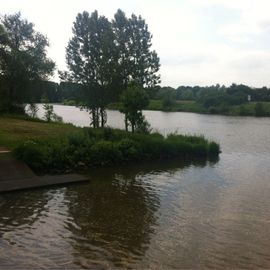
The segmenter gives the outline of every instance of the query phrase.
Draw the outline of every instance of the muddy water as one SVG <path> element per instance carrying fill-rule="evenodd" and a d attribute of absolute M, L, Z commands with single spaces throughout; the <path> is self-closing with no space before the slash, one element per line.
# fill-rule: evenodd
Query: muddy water
<path fill-rule="evenodd" d="M 161 269 L 178 268 L 270 268 L 270 118 L 264 118 L 212 116 L 187 113 L 168 113 L 145 111 L 145 115 L 153 127 L 163 133 L 176 132 L 202 134 L 219 142 L 223 151 L 218 160 L 204 162 L 199 160 L 190 162 L 179 161 L 159 162 L 123 167 L 95 170 L 90 173 L 92 179 L 90 183 L 58 188 L 43 189 L 0 195 L 0 268 L 106 268 L 110 267 L 139 268 L 157 268 Z M 56 105 L 54 110 L 67 121 L 82 126 L 89 124 L 88 114 L 73 107 Z M 123 118 L 118 112 L 108 111 L 109 125 L 116 127 L 123 127 Z"/>

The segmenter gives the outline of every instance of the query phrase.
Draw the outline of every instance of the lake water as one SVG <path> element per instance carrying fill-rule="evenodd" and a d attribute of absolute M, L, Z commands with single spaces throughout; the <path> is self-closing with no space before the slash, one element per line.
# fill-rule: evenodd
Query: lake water
<path fill-rule="evenodd" d="M 19 192 L 0 195 L 0 268 L 70 268 L 74 269 L 87 268 L 156 268 L 160 269 L 185 268 L 270 268 L 270 118 L 234 117 L 203 115 L 188 113 L 169 113 L 145 110 L 144 114 L 153 127 L 162 133 L 175 132 L 193 134 L 202 134 L 220 143 L 222 150 L 219 160 L 203 162 L 188 162 L 178 161 L 156 162 L 116 168 L 97 169 L 90 172 L 91 182 L 84 184 Z M 65 121 L 81 126 L 89 125 L 89 114 L 74 107 L 55 105 L 55 112 L 63 117 Z M 123 116 L 115 111 L 108 111 L 108 124 L 113 127 L 123 128 Z"/>

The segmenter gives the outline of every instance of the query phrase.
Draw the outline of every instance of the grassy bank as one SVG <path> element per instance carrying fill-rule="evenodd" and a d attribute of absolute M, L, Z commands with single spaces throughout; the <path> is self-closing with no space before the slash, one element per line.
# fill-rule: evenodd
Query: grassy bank
<path fill-rule="evenodd" d="M 13 149 L 23 142 L 34 139 L 43 139 L 60 137 L 64 136 L 69 133 L 74 133 L 78 132 L 78 128 L 70 124 L 50 123 L 45 122 L 41 120 L 29 118 L 24 116 L 12 115 L 8 115 L 4 116 L 0 116 L 0 145 Z"/>
<path fill-rule="evenodd" d="M 270 116 L 270 102 L 259 102 L 262 108 L 261 112 L 258 113 L 258 110 L 256 110 L 256 105 L 258 108 L 258 102 L 245 103 L 241 105 L 229 106 L 224 106 L 212 107 L 206 108 L 201 104 L 195 101 L 191 101 L 185 100 L 181 101 L 177 101 L 171 105 L 164 108 L 162 100 L 151 100 L 149 104 L 145 109 L 148 110 L 169 111 L 170 112 L 190 112 L 208 114 L 217 114 L 235 116 Z M 121 103 L 112 103 L 108 105 L 108 109 L 119 110 L 121 107 Z"/>
<path fill-rule="evenodd" d="M 261 103 L 253 102 L 249 102 L 251 103 L 247 103 L 240 105 L 236 106 L 232 106 L 229 111 L 229 115 L 234 115 L 253 116 L 270 116 L 270 102 L 259 102 Z M 260 104 L 262 109 L 261 110 L 263 111 L 259 112 L 256 110 L 256 106 L 258 109 L 258 104 Z"/>
<path fill-rule="evenodd" d="M 122 130 L 112 129 L 103 129 L 81 128 L 66 124 L 47 123 L 40 121 L 30 121 L 26 119 L 19 119 L 7 117 L 0 117 L 0 145 L 12 148 L 16 157 L 25 162 L 38 173 L 61 172 L 81 170 L 85 168 L 116 165 L 120 165 L 124 163 L 139 162 L 149 160 L 158 160 L 174 158 L 194 158 L 201 157 L 206 159 L 211 156 L 218 156 L 219 152 L 219 145 L 214 142 L 211 142 L 202 137 L 178 135 L 171 134 L 166 138 L 159 134 L 150 134 L 128 133 Z"/>

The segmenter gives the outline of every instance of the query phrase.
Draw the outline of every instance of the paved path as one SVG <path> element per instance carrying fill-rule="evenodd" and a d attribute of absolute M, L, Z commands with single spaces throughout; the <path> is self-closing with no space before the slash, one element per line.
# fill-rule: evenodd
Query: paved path
<path fill-rule="evenodd" d="M 51 176 L 46 176 L 40 177 L 36 176 L 33 172 L 27 165 L 20 161 L 19 161 L 12 157 L 8 156 L 0 159 L 0 192 L 4 192 L 17 190 L 49 186 L 62 184 L 82 182 L 85 181 L 89 181 L 89 177 L 84 176 L 76 174 L 72 174 Z"/>

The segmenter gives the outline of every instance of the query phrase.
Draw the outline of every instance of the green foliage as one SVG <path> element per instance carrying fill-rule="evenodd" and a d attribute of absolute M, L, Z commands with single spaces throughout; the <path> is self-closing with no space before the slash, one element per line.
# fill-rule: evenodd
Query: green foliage
<path fill-rule="evenodd" d="M 4 87 L 0 89 L 5 93 L 1 95 L 1 100 L 0 105 L 2 110 L 12 112 L 13 108 L 27 101 L 31 98 L 28 90 L 29 82 L 35 80 L 41 80 L 46 79 L 48 75 L 52 75 L 55 64 L 51 60 L 46 57 L 46 49 L 49 44 L 45 36 L 34 30 L 34 25 L 26 20 L 22 19 L 20 12 L 13 15 L 6 15 L 0 19 L 2 24 L 0 31 L 1 32 L 0 53 L 0 69 Z"/>
<path fill-rule="evenodd" d="M 148 29 L 148 26 L 142 18 L 143 17 L 132 14 L 130 18 L 127 18 L 124 12 L 119 9 L 114 16 L 114 20 L 112 22 L 112 28 L 115 35 L 115 42 L 116 46 L 117 60 L 120 64 L 116 65 L 118 77 L 120 84 L 124 90 L 130 81 L 135 81 L 145 87 L 155 87 L 160 81 L 160 77 L 157 73 L 160 67 L 159 60 L 156 51 L 151 51 L 152 41 L 151 43 L 152 36 Z"/>
<path fill-rule="evenodd" d="M 266 114 L 263 104 L 263 103 L 258 102 L 257 104 L 256 102 L 255 109 L 255 116 L 265 116 Z"/>
<path fill-rule="evenodd" d="M 219 145 L 213 142 L 209 142 L 202 137 L 192 136 L 187 136 L 172 134 L 165 138 L 160 134 L 156 133 L 148 135 L 137 133 L 127 133 L 121 130 L 107 129 L 96 129 L 84 128 L 77 132 L 59 138 L 42 140 L 38 139 L 24 142 L 17 147 L 14 152 L 16 157 L 24 161 L 32 168 L 38 172 L 60 172 L 81 170 L 82 168 L 106 166 L 107 165 L 121 164 L 127 162 L 161 159 L 189 157 L 187 158 L 218 156 L 219 152 Z"/>
<path fill-rule="evenodd" d="M 29 140 L 19 145 L 15 150 L 15 154 L 17 158 L 22 160 L 26 160 L 29 165 L 37 170 L 41 169 L 46 166 L 47 158 L 47 154 L 43 146 L 42 148 L 40 144 L 41 143 L 37 144 L 36 142 Z"/>
<path fill-rule="evenodd" d="M 157 100 L 151 100 L 148 109 L 156 110 L 177 111 L 183 111 L 215 114 L 238 115 L 256 115 L 254 102 L 255 101 L 270 101 L 270 91 L 267 87 L 259 88 L 251 88 L 241 84 L 239 85 L 233 84 L 229 87 L 221 86 L 219 84 L 207 87 L 196 86 L 192 87 L 188 86 L 181 86 L 176 89 L 169 87 L 163 87 L 157 88 L 155 94 L 152 93 L 152 98 Z M 262 116 L 270 115 L 270 111 L 266 102 L 263 102 L 264 112 L 259 112 L 257 115 Z M 169 97 L 172 97 L 174 104 L 170 101 Z M 248 102 L 248 96 L 250 97 L 252 102 Z"/>
<path fill-rule="evenodd" d="M 116 144 L 110 141 L 106 141 L 100 140 L 93 144 L 94 145 L 90 148 L 91 164 L 94 165 L 102 165 L 117 163 L 117 161 L 121 160 L 121 153 L 118 148 Z"/>
<path fill-rule="evenodd" d="M 122 155 L 122 157 L 123 161 L 134 160 L 138 159 L 140 157 L 139 148 L 139 144 L 135 141 L 128 138 L 123 138 L 117 143 L 117 147 Z"/>
<path fill-rule="evenodd" d="M 53 105 L 48 104 L 44 104 L 43 107 L 45 111 L 44 117 L 45 121 L 50 122 L 52 121 L 53 117 L 53 112 L 54 114 L 53 109 Z"/>
<path fill-rule="evenodd" d="M 131 126 L 131 131 L 133 132 L 138 131 L 145 132 L 149 132 L 150 125 L 147 122 L 144 117 L 142 113 L 142 109 L 146 107 L 149 103 L 149 99 L 147 94 L 143 88 L 139 85 L 134 82 L 130 84 L 129 85 L 126 91 L 122 94 L 121 98 L 123 106 L 121 112 L 125 113 L 125 118 L 126 130 L 128 130 L 128 127 Z"/>
<path fill-rule="evenodd" d="M 172 94 L 170 93 L 168 93 L 163 97 L 162 102 L 162 108 L 165 110 L 169 110 L 174 106 L 176 105 L 176 102 Z"/>
<path fill-rule="evenodd" d="M 248 114 L 248 112 L 247 108 L 243 105 L 239 106 L 239 115 L 243 116 Z"/>
<path fill-rule="evenodd" d="M 30 117 L 35 118 L 37 117 L 38 107 L 35 105 L 37 104 L 31 103 L 30 102 L 27 112 Z"/>
<path fill-rule="evenodd" d="M 91 124 L 96 128 L 100 126 L 104 126 L 106 122 L 105 111 L 105 106 L 108 102 L 109 94 L 110 93 L 109 89 L 112 82 L 115 68 L 114 66 L 115 48 L 113 31 L 110 22 L 103 16 L 99 16 L 97 11 L 93 12 L 91 15 L 85 11 L 77 15 L 73 28 L 73 36 L 67 45 L 66 57 L 69 70 L 68 79 L 74 82 L 82 85 L 82 99 L 84 103 L 82 106 L 89 110 L 92 119 Z"/>
<path fill-rule="evenodd" d="M 66 56 L 69 72 L 62 72 L 60 77 L 64 80 L 68 80 L 81 86 L 82 92 L 81 98 L 82 106 L 90 112 L 91 124 L 94 128 L 104 127 L 107 118 L 105 108 L 108 103 L 115 100 L 119 97 L 119 93 L 125 89 L 130 81 L 135 81 L 146 87 L 151 87 L 156 85 L 159 81 L 159 76 L 155 74 L 159 69 L 159 59 L 155 51 L 151 51 L 151 35 L 145 22 L 141 17 L 133 15 L 128 19 L 122 11 L 118 10 L 112 22 L 109 22 L 107 18 L 103 16 L 99 16 L 96 10 L 91 14 L 85 11 L 78 14 L 73 26 L 73 35 L 68 44 L 66 52 Z"/>
<path fill-rule="evenodd" d="M 64 99 L 63 101 L 63 105 L 72 106 L 76 106 L 77 105 L 75 100 L 70 100 Z"/>
<path fill-rule="evenodd" d="M 219 144 L 218 144 L 215 142 L 210 142 L 208 146 L 208 151 L 209 155 L 213 155 L 214 156 L 218 155 L 219 152 L 220 154 L 220 148 Z"/>
<path fill-rule="evenodd" d="M 52 121 L 57 122 L 63 122 L 63 121 L 62 117 L 61 117 L 54 113 L 53 105 L 49 104 L 48 103 L 48 98 L 45 96 L 43 99 L 44 105 L 43 103 L 43 108 L 45 112 L 44 115 L 44 117 L 45 121 L 50 122 Z"/>

